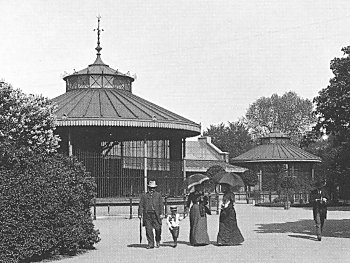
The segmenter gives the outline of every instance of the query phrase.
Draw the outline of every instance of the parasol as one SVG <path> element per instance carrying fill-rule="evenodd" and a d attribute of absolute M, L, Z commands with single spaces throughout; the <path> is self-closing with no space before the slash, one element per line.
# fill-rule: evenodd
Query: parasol
<path fill-rule="evenodd" d="M 226 172 L 222 171 L 224 172 L 220 172 L 213 176 L 212 180 L 217 184 L 227 184 L 233 187 L 244 187 L 244 183 L 241 177 L 238 175 L 234 173 L 230 173 Z"/>
<path fill-rule="evenodd" d="M 196 185 L 198 185 L 202 183 L 210 178 L 205 175 L 198 173 L 196 174 L 194 174 L 185 179 L 184 183 L 184 187 L 188 189 Z"/>

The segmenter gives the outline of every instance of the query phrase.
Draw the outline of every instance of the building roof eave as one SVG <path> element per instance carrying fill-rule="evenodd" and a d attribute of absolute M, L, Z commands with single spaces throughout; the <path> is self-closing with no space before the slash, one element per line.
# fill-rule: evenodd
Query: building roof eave
<path fill-rule="evenodd" d="M 177 122 L 171 121 L 173 122 L 159 121 L 142 120 L 126 119 L 121 119 L 115 120 L 117 119 L 89 118 L 75 118 L 63 119 L 56 119 L 56 126 L 61 127 L 74 126 L 103 126 L 114 127 L 118 126 L 123 127 L 132 127 L 155 128 L 159 128 L 174 129 L 187 130 L 195 132 L 199 134 L 201 130 L 199 124 L 193 123 L 193 124 Z"/>
<path fill-rule="evenodd" d="M 307 159 L 309 160 L 301 159 L 273 159 L 255 160 L 240 160 L 234 159 L 236 160 L 232 160 L 232 162 L 237 163 L 261 163 L 278 162 L 284 162 L 282 163 L 291 162 L 301 162 L 308 163 L 306 162 L 316 163 L 320 163 L 323 161 L 320 159 Z"/>

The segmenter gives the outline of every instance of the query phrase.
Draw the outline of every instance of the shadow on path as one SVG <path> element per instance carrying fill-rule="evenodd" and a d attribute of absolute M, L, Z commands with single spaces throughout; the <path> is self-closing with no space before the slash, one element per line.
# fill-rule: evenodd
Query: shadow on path
<path fill-rule="evenodd" d="M 313 241 L 317 241 L 319 240 L 315 237 L 317 236 L 302 235 L 287 235 L 290 237 L 305 239 L 311 240 Z"/>
<path fill-rule="evenodd" d="M 343 206 L 328 206 L 327 209 L 329 211 L 350 211 L 350 206 L 345 206 L 345 205 Z M 312 212 L 312 206 L 307 206 L 305 207 L 299 207 L 302 209 L 307 210 L 311 210 Z"/>
<path fill-rule="evenodd" d="M 300 221 L 279 223 L 263 224 L 258 225 L 258 229 L 254 231 L 262 234 L 267 233 L 293 233 L 290 237 L 307 239 L 314 240 L 314 238 L 309 236 L 309 237 L 304 235 L 310 235 L 315 236 L 316 232 L 315 228 L 315 224 L 313 220 L 298 220 Z M 326 220 L 324 226 L 322 236 L 327 237 L 346 238 L 350 238 L 350 229 L 349 227 L 350 223 L 350 219 L 341 219 L 339 220 Z"/>
<path fill-rule="evenodd" d="M 142 248 L 146 249 L 147 248 L 147 244 L 130 244 L 126 246 L 129 247 L 138 248 Z"/>
<path fill-rule="evenodd" d="M 189 243 L 191 242 L 182 241 L 178 241 L 177 244 L 180 245 L 185 245 L 193 247 L 201 247 L 209 245 L 220 246 L 226 246 L 224 245 L 218 245 L 216 241 L 210 241 L 210 243 L 205 245 L 194 245 L 194 246 Z M 145 249 L 147 248 L 147 244 L 130 244 L 126 246 L 128 247 L 137 248 L 141 248 Z M 173 241 L 164 241 L 166 242 L 161 242 L 160 247 L 173 247 Z M 242 244 L 237 244 L 235 245 L 230 245 L 233 246 L 239 246 Z"/>
<path fill-rule="evenodd" d="M 137 248 L 141 248 L 145 249 L 147 248 L 147 244 L 130 244 L 126 246 L 128 247 Z M 173 246 L 173 242 L 171 241 L 165 241 L 167 242 L 162 242 L 160 243 L 160 247 L 171 247 Z M 184 244 L 190 246 L 191 246 L 189 242 L 181 241 L 176 242 L 179 244 Z"/>

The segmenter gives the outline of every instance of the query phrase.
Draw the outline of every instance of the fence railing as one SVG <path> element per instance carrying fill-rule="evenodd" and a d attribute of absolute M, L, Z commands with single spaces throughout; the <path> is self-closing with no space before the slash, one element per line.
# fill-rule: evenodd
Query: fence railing
<path fill-rule="evenodd" d="M 257 192 L 241 192 L 235 193 L 236 202 L 237 201 L 241 201 L 246 200 L 244 201 L 250 202 L 254 201 L 256 203 L 277 203 L 286 201 L 287 197 L 288 196 L 284 193 L 270 192 L 261 192 L 255 191 Z M 290 193 L 289 196 L 289 201 L 292 203 L 297 203 L 301 204 L 308 203 L 309 201 L 309 193 L 303 192 L 299 192 L 297 193 Z"/>
<path fill-rule="evenodd" d="M 158 190 L 164 195 L 175 196 L 181 196 L 183 193 L 183 162 L 179 161 L 170 161 L 169 159 L 153 158 L 148 158 L 146 163 L 144 157 L 131 157 L 112 155 L 104 156 L 98 153 L 84 152 L 77 152 L 76 155 L 79 160 L 83 162 L 87 170 L 96 181 L 97 187 L 97 198 L 116 197 L 122 197 L 139 196 L 145 189 L 145 181 L 150 180 L 156 180 L 158 186 Z M 147 167 L 144 166 L 147 162 Z"/>
<path fill-rule="evenodd" d="M 96 219 L 97 209 L 98 208 L 102 209 L 104 215 L 119 216 L 123 216 L 130 219 L 137 216 L 139 197 L 131 196 L 127 198 L 99 198 L 94 200 L 93 213 L 94 219 Z M 244 192 L 236 192 L 235 197 L 236 203 L 248 203 L 252 204 L 280 202 L 285 202 L 286 198 L 286 195 L 278 194 L 274 192 L 252 192 L 248 193 Z M 186 209 L 186 202 L 187 196 L 183 195 L 178 197 L 163 196 L 164 208 L 164 214 L 166 215 L 170 212 L 168 208 L 172 205 L 177 205 L 179 213 L 185 213 Z M 209 207 L 213 215 L 214 214 L 219 214 L 222 200 L 223 194 L 210 193 L 209 196 Z M 304 204 L 309 202 L 309 193 L 295 193 L 290 196 L 291 202 L 297 204 Z"/>

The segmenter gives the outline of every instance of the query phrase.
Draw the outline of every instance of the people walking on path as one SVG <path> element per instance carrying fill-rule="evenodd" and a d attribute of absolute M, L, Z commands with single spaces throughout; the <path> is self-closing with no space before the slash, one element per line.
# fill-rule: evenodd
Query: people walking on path
<path fill-rule="evenodd" d="M 194 185 L 194 191 L 189 194 L 187 201 L 187 209 L 190 209 L 189 215 L 190 223 L 190 244 L 194 246 L 205 245 L 209 245 L 209 238 L 207 228 L 207 218 L 206 214 L 211 214 L 210 210 L 207 206 L 208 202 L 208 197 L 204 195 L 204 189 L 202 184 Z"/>
<path fill-rule="evenodd" d="M 177 245 L 177 239 L 179 235 L 179 229 L 180 229 L 179 225 L 180 221 L 185 217 L 183 217 L 178 213 L 177 212 L 177 206 L 171 206 L 170 209 L 171 214 L 167 216 L 167 223 L 171 234 L 174 242 L 173 247 L 175 248 Z"/>
<path fill-rule="evenodd" d="M 221 184 L 221 187 L 223 194 L 224 192 L 221 208 L 219 220 L 219 231 L 217 237 L 217 245 L 236 245 L 240 244 L 244 241 L 244 237 L 243 237 L 239 228 L 238 228 L 236 216 L 235 207 L 234 209 L 235 196 L 230 185 L 226 184 Z"/>
<path fill-rule="evenodd" d="M 147 249 L 151 249 L 155 247 L 159 249 L 161 239 L 162 223 L 164 209 L 163 206 L 163 201 L 162 197 L 160 193 L 155 191 L 157 186 L 156 181 L 149 181 L 148 186 L 148 192 L 141 195 L 138 211 L 138 217 L 143 220 L 143 226 L 145 226 L 148 243 Z M 153 243 L 155 238 L 156 244 Z"/>
<path fill-rule="evenodd" d="M 312 190 L 310 194 L 310 199 L 312 203 L 313 207 L 313 216 L 316 226 L 316 230 L 317 238 L 320 242 L 321 241 L 323 228 L 325 220 L 327 216 L 327 210 L 328 194 L 325 188 L 326 182 L 324 181 L 320 181 L 315 184 L 316 189 Z"/>

